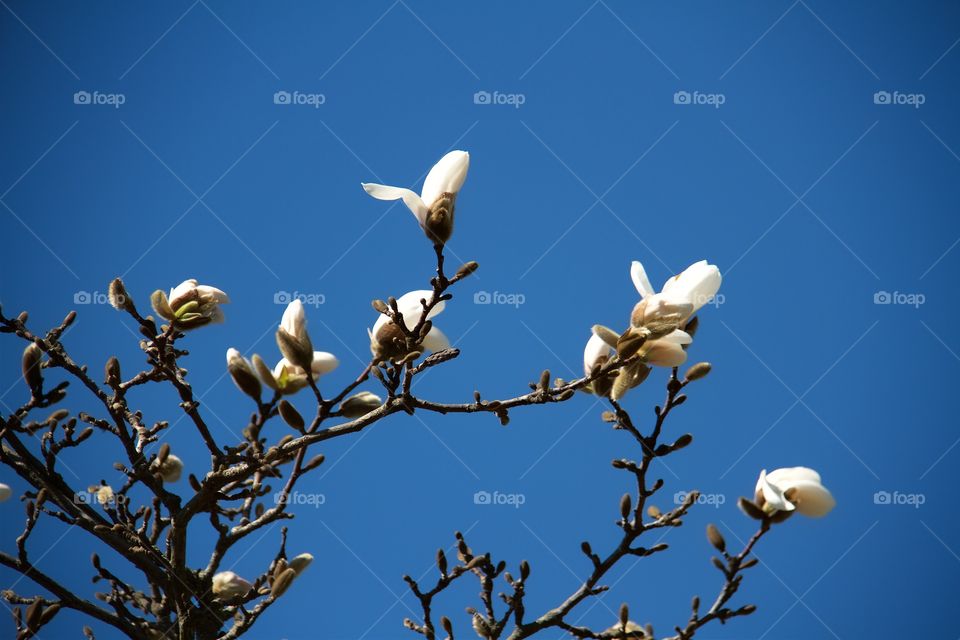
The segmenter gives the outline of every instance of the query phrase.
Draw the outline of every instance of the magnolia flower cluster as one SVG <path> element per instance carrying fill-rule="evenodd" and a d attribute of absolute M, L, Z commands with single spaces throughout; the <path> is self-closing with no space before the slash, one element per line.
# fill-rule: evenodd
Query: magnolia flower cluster
<path fill-rule="evenodd" d="M 638 355 L 637 359 L 619 369 L 615 376 L 598 378 L 591 383 L 590 390 L 598 395 L 609 396 L 616 400 L 645 380 L 652 366 L 677 367 L 687 360 L 686 347 L 692 343 L 692 334 L 686 331 L 695 313 L 714 297 L 719 289 L 722 278 L 718 268 L 704 260 L 693 264 L 681 273 L 668 279 L 659 292 L 654 290 L 641 263 L 637 261 L 632 262 L 630 273 L 635 287 L 641 298 L 631 311 L 629 328 L 622 335 L 601 325 L 596 325 L 584 351 L 584 372 L 588 376 L 616 355 L 625 359 Z"/>
<path fill-rule="evenodd" d="M 283 356 L 271 370 L 256 353 L 252 358 L 252 362 L 241 355 L 238 350 L 231 348 L 226 352 L 227 369 L 239 389 L 259 402 L 261 394 L 261 382 L 276 392 L 286 395 L 296 393 L 309 385 L 311 380 L 315 382 L 322 376 L 335 370 L 340 362 L 332 353 L 314 350 L 307 329 L 307 320 L 301 300 L 294 300 L 286 307 L 276 334 L 277 344 Z"/>

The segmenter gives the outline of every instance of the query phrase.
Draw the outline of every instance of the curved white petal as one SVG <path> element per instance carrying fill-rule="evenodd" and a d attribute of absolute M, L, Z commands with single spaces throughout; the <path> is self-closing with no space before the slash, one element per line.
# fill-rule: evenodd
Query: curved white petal
<path fill-rule="evenodd" d="M 584 374 L 588 376 L 601 358 L 610 356 L 612 350 L 597 334 L 592 334 L 585 347 L 584 352 Z"/>
<path fill-rule="evenodd" d="M 795 502 L 796 510 L 803 515 L 810 517 L 823 517 L 835 507 L 836 502 L 832 495 L 820 482 L 801 481 L 791 487 L 793 492 L 790 497 Z"/>
<path fill-rule="evenodd" d="M 299 337 L 306 327 L 306 318 L 304 308 L 301 299 L 295 299 L 288 304 L 283 314 L 279 327 L 292 336 Z"/>
<path fill-rule="evenodd" d="M 429 208 L 442 193 L 457 193 L 464 183 L 469 166 L 469 155 L 466 151 L 456 150 L 445 154 L 432 168 L 425 179 L 421 194 L 422 202 Z"/>
<path fill-rule="evenodd" d="M 377 184 L 371 183 L 361 183 L 361 185 L 368 194 L 377 199 L 390 201 L 395 200 L 402 199 L 406 205 L 415 216 L 422 227 L 429 209 L 418 194 L 409 189 Z"/>
<path fill-rule="evenodd" d="M 331 372 L 339 366 L 339 360 L 332 354 L 328 352 L 314 351 L 311 369 L 314 379 Z"/>
<path fill-rule="evenodd" d="M 433 352 L 440 351 L 449 348 L 450 344 L 448 339 L 437 327 L 432 327 L 424 338 L 422 342 L 423 347 Z"/>
<path fill-rule="evenodd" d="M 423 311 L 423 306 L 419 300 L 425 300 L 429 302 L 432 298 L 433 294 L 433 290 L 415 290 L 402 295 L 397 301 L 397 306 L 408 328 L 412 328 L 418 323 Z M 427 319 L 433 318 L 444 310 L 446 301 L 442 301 L 432 308 L 427 317 Z"/>
<path fill-rule="evenodd" d="M 168 297 L 168 301 L 172 307 L 176 307 L 179 300 L 177 300 L 197 287 L 198 280 L 194 279 L 188 279 L 171 289 Z"/>
<path fill-rule="evenodd" d="M 705 259 L 690 266 L 681 273 L 667 280 L 660 293 L 673 299 L 683 300 L 693 305 L 693 314 L 714 297 L 719 289 L 722 279 L 719 269 L 714 265 L 709 265 Z"/>
<path fill-rule="evenodd" d="M 647 364 L 665 367 L 674 367 L 679 366 L 685 362 L 687 358 L 687 353 L 682 347 L 681 343 L 665 339 L 660 339 L 645 344 L 641 350 L 644 360 Z"/>
<path fill-rule="evenodd" d="M 635 287 L 642 298 L 654 295 L 654 291 L 645 270 L 639 261 L 633 261 L 631 265 L 631 278 Z"/>
<path fill-rule="evenodd" d="M 800 466 L 794 467 L 780 468 L 770 472 L 768 476 L 769 481 L 778 486 L 789 486 L 797 482 L 801 482 L 805 481 L 810 482 L 821 483 L 821 478 L 819 474 L 812 469 L 805 467 Z"/>
<path fill-rule="evenodd" d="M 689 334 L 682 330 L 674 330 L 674 331 L 660 339 L 659 340 L 668 342 L 679 345 L 686 345 L 691 344 L 693 339 Z"/>
<path fill-rule="evenodd" d="M 198 285 L 196 288 L 199 294 L 205 297 L 209 297 L 213 301 L 219 304 L 224 304 L 230 302 L 229 298 L 225 292 L 215 287 L 207 285 Z"/>

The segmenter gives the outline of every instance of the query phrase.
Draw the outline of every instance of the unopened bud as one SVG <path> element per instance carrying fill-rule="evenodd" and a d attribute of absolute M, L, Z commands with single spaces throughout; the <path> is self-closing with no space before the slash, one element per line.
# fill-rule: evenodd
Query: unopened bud
<path fill-rule="evenodd" d="M 109 302 L 116 310 L 131 311 L 136 310 L 130 296 L 129 296 L 121 279 L 116 278 L 110 282 L 108 289 L 108 296 Z"/>
<path fill-rule="evenodd" d="M 692 381 L 700 379 L 708 375 L 712 369 L 712 365 L 707 362 L 700 362 L 695 364 L 688 369 L 685 375 L 685 381 Z"/>
<path fill-rule="evenodd" d="M 382 314 L 386 314 L 389 312 L 389 308 L 386 303 L 382 300 L 378 299 L 374 299 L 371 303 L 372 307 L 378 312 Z"/>
<path fill-rule="evenodd" d="M 22 357 L 22 369 L 23 377 L 31 391 L 38 390 L 42 387 L 43 379 L 41 371 L 42 351 L 37 344 L 31 342 L 24 350 Z"/>
<path fill-rule="evenodd" d="M 121 379 L 120 362 L 115 356 L 111 356 L 108 360 L 105 366 L 105 383 L 112 386 L 119 383 Z"/>
<path fill-rule="evenodd" d="M 350 418 L 357 418 L 363 416 L 379 407 L 382 403 L 382 399 L 378 396 L 369 391 L 363 391 L 346 399 L 340 406 L 340 413 L 344 416 Z"/>
<path fill-rule="evenodd" d="M 215 597 L 219 600 L 224 601 L 228 601 L 247 594 L 253 588 L 252 584 L 231 571 L 226 571 L 215 574 L 212 581 L 212 590 Z"/>
<path fill-rule="evenodd" d="M 621 336 L 614 331 L 605 326 L 597 324 L 593 326 L 592 329 L 593 334 L 600 338 L 611 348 L 616 348 Z"/>
<path fill-rule="evenodd" d="M 715 525 L 711 524 L 707 524 L 706 532 L 707 538 L 711 545 L 719 551 L 724 552 L 726 547 L 726 543 L 724 538 Z"/>
<path fill-rule="evenodd" d="M 298 576 L 313 562 L 313 556 L 308 553 L 303 553 L 298 555 L 289 561 L 289 567 L 295 571 Z"/>
<path fill-rule="evenodd" d="M 250 364 L 235 348 L 229 348 L 226 355 L 228 371 L 237 387 L 246 394 L 259 403 L 261 394 L 261 385 Z M 269 377 L 264 379 L 273 380 L 272 373 Z"/>
<path fill-rule="evenodd" d="M 278 405 L 278 411 L 283 420 L 291 427 L 301 432 L 306 424 L 302 416 L 291 403 L 286 400 L 281 400 Z"/>
<path fill-rule="evenodd" d="M 274 598 L 278 598 L 286 592 L 298 574 L 293 568 L 287 568 L 275 579 L 271 587 L 271 593 Z"/>
<path fill-rule="evenodd" d="M 479 264 L 475 261 L 471 261 L 462 265 L 456 272 L 454 277 L 457 281 L 467 277 L 473 273 L 479 268 Z"/>
<path fill-rule="evenodd" d="M 622 497 L 620 501 L 620 513 L 623 519 L 627 519 L 629 517 L 631 509 L 631 498 L 630 494 L 626 493 Z"/>

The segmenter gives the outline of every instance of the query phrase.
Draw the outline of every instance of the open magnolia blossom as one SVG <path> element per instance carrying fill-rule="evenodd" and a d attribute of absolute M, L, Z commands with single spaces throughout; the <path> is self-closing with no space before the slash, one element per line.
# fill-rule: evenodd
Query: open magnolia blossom
<path fill-rule="evenodd" d="M 225 601 L 229 601 L 245 595 L 253 588 L 252 584 L 235 573 L 231 571 L 226 571 L 215 574 L 212 580 L 212 590 L 214 595 L 218 600 Z"/>
<path fill-rule="evenodd" d="M 836 503 L 830 492 L 822 485 L 820 475 L 814 470 L 804 467 L 791 467 L 777 469 L 768 473 L 764 469 L 760 474 L 755 491 L 755 501 L 768 515 L 780 511 L 794 511 L 810 517 L 822 517 L 831 511 Z"/>
<path fill-rule="evenodd" d="M 4 502 L 10 499 L 12 495 L 12 491 L 11 487 L 5 484 L 0 483 L 0 502 Z"/>
<path fill-rule="evenodd" d="M 631 316 L 631 324 L 636 327 L 642 327 L 658 320 L 675 320 L 681 325 L 715 296 L 719 289 L 722 279 L 718 268 L 702 260 L 690 266 L 681 273 L 668 279 L 659 293 L 655 292 L 640 261 L 633 261 L 631 267 L 631 277 L 636 288 L 642 300 L 636 305 Z"/>
<path fill-rule="evenodd" d="M 448 153 L 435 164 L 426 177 L 420 195 L 409 189 L 370 183 L 361 183 L 364 190 L 374 198 L 391 201 L 401 199 L 415 216 L 428 238 L 441 245 L 449 239 L 453 229 L 454 209 L 456 197 L 465 180 L 469 165 L 469 155 L 466 151 L 456 150 Z"/>
<path fill-rule="evenodd" d="M 172 289 L 169 294 L 167 302 L 173 318 L 160 313 L 169 320 L 175 321 L 178 327 L 185 329 L 190 329 L 211 323 L 220 323 L 224 321 L 224 314 L 219 305 L 230 302 L 227 294 L 218 288 L 206 285 L 200 285 L 196 279 L 188 279 Z"/>
<path fill-rule="evenodd" d="M 275 366 L 272 372 L 257 366 L 263 382 L 273 389 L 284 394 L 293 394 L 305 388 L 308 384 L 306 369 L 292 363 L 286 358 L 282 358 Z M 335 370 L 339 364 L 339 360 L 330 352 L 314 351 L 312 355 L 312 362 L 310 368 L 313 380 L 317 380 L 322 376 Z"/>
<path fill-rule="evenodd" d="M 381 359 L 400 359 L 408 355 L 405 334 L 386 314 L 380 314 L 372 329 L 367 330 L 371 343 L 371 351 L 374 356 Z M 407 329 L 412 330 L 417 326 L 423 313 L 422 300 L 430 301 L 434 292 L 428 290 L 416 290 L 406 293 L 397 300 L 397 308 Z M 428 330 L 419 343 L 422 350 L 439 351 L 449 347 L 449 342 L 446 336 L 430 322 Z M 445 302 L 441 301 L 432 308 L 427 316 L 426 321 L 442 312 L 445 307 Z"/>

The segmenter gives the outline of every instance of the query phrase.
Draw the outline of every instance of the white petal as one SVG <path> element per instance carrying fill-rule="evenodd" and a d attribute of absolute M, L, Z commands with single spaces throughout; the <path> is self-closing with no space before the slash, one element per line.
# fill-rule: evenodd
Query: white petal
<path fill-rule="evenodd" d="M 665 367 L 674 367 L 679 366 L 685 362 L 687 358 L 687 352 L 682 348 L 681 343 L 665 339 L 660 339 L 645 344 L 641 351 L 644 360 L 647 364 Z"/>
<path fill-rule="evenodd" d="M 758 489 L 761 491 L 766 503 L 765 510 L 769 511 L 773 510 L 778 511 L 791 511 L 795 509 L 795 506 L 784 498 L 782 488 L 771 483 L 765 471 L 763 471 L 758 481 Z"/>
<path fill-rule="evenodd" d="M 312 365 L 311 369 L 314 379 L 326 374 L 336 369 L 339 364 L 339 360 L 332 354 L 328 352 L 314 351 Z"/>
<path fill-rule="evenodd" d="M 229 348 L 226 353 L 227 364 L 230 365 L 239 359 L 243 359 L 240 353 L 236 348 Z"/>
<path fill-rule="evenodd" d="M 361 183 L 363 188 L 368 194 L 377 199 L 390 201 L 399 199 L 403 200 L 405 204 L 415 216 L 422 227 L 426 216 L 429 210 L 419 195 L 408 189 L 370 183 Z"/>
<path fill-rule="evenodd" d="M 585 347 L 584 352 L 584 371 L 585 375 L 589 375 L 600 358 L 610 356 L 612 350 L 597 334 L 592 334 Z"/>
<path fill-rule="evenodd" d="M 196 288 L 198 292 L 205 297 L 209 297 L 218 304 L 224 304 L 230 302 L 229 298 L 226 293 L 219 289 L 218 288 L 206 285 L 198 285 Z"/>
<path fill-rule="evenodd" d="M 777 486 L 786 487 L 791 486 L 795 483 L 804 481 L 821 483 L 821 478 L 819 474 L 812 469 L 805 467 L 789 467 L 787 468 L 780 468 L 770 472 L 768 476 L 769 481 Z"/>
<path fill-rule="evenodd" d="M 718 292 L 722 279 L 718 268 L 714 265 L 709 265 L 705 259 L 690 266 L 680 274 L 668 279 L 662 288 L 661 293 L 673 299 L 685 301 L 693 305 L 693 312 L 695 312 L 705 304 Z"/>
<path fill-rule="evenodd" d="M 419 300 L 426 300 L 428 303 L 432 298 L 433 294 L 433 290 L 415 290 L 402 295 L 397 301 L 397 307 L 401 314 L 408 329 L 412 329 L 419 321 L 423 311 L 423 306 Z M 429 319 L 434 317 L 444 310 L 446 302 L 442 301 L 433 307 L 427 317 Z"/>
<path fill-rule="evenodd" d="M 631 265 L 631 277 L 634 285 L 641 297 L 644 298 L 655 294 L 645 271 L 642 265 L 639 261 L 633 261 Z"/>
<path fill-rule="evenodd" d="M 292 336 L 299 337 L 305 328 L 306 323 L 305 311 L 301 299 L 295 299 L 289 303 L 284 312 L 279 327 Z"/>
<path fill-rule="evenodd" d="M 450 344 L 448 339 L 437 327 L 432 327 L 424 338 L 422 342 L 423 347 L 433 352 L 440 351 L 449 348 Z"/>
<path fill-rule="evenodd" d="M 674 330 L 673 332 L 662 338 L 660 340 L 679 345 L 687 345 L 692 343 L 693 338 L 687 333 L 681 330 Z"/>
<path fill-rule="evenodd" d="M 796 510 L 803 515 L 810 517 L 823 517 L 835 507 L 836 503 L 830 492 L 818 482 L 802 481 L 792 487 L 794 492 L 791 496 L 796 503 Z"/>
<path fill-rule="evenodd" d="M 429 208 L 442 193 L 458 193 L 465 180 L 469 165 L 469 154 L 464 151 L 456 150 L 448 153 L 435 164 L 425 179 L 421 194 L 421 198 L 424 204 Z"/>
<path fill-rule="evenodd" d="M 171 289 L 168 298 L 169 303 L 174 306 L 175 301 L 182 296 L 188 293 L 197 287 L 197 279 L 189 279 L 182 282 L 182 283 Z"/>

